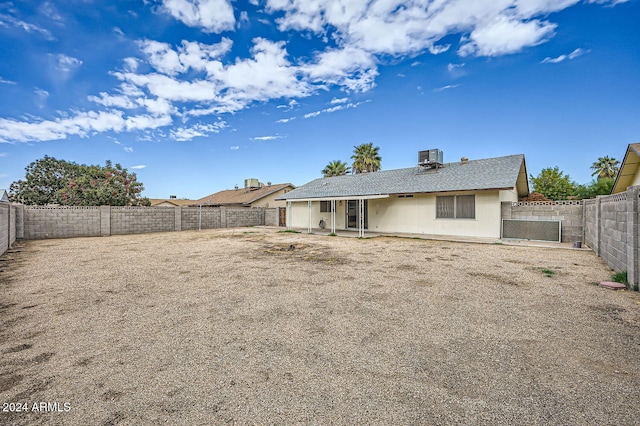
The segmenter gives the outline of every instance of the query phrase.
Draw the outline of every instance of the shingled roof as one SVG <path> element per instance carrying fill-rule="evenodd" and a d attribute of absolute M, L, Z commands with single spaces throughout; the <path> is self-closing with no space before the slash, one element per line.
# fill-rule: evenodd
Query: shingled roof
<path fill-rule="evenodd" d="M 204 197 L 196 201 L 196 204 L 201 204 L 208 203 L 214 205 L 249 205 L 254 202 L 287 187 L 296 188 L 290 183 L 285 183 L 281 184 L 274 184 L 255 189 L 248 189 L 242 188 L 230 190 L 224 190 Z"/>
<path fill-rule="evenodd" d="M 448 163 L 437 169 L 425 169 L 417 166 L 415 167 L 316 179 L 278 198 L 282 200 L 299 200 L 359 196 L 368 196 L 413 193 L 436 193 L 443 192 L 500 189 L 511 189 L 517 186 L 518 196 L 525 196 L 529 193 L 524 154 L 509 156 L 452 163 Z"/>

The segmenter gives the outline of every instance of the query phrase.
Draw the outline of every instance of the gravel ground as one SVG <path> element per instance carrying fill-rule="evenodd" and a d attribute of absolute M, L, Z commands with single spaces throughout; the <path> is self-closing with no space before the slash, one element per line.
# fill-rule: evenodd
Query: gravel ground
<path fill-rule="evenodd" d="M 640 294 L 631 292 L 614 292 L 593 285 L 612 274 L 601 260 L 588 251 L 389 238 L 358 239 L 275 232 L 267 228 L 239 229 L 23 242 L 0 261 L 0 402 L 6 409 L 16 409 L 7 403 L 25 403 L 28 411 L 0 414 L 0 424 L 309 424 L 640 425 Z"/>

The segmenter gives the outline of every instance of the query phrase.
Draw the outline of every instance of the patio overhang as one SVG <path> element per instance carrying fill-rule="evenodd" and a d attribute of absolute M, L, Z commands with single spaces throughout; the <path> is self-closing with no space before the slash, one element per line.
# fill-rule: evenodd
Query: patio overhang
<path fill-rule="evenodd" d="M 307 202 L 308 208 L 308 233 L 312 233 L 312 224 L 311 220 L 312 216 L 312 202 L 317 201 L 330 201 L 331 203 L 330 211 L 331 219 L 331 232 L 335 233 L 336 219 L 335 215 L 336 211 L 335 205 L 336 201 L 353 200 L 357 200 L 359 214 L 358 227 L 359 237 L 364 237 L 365 229 L 364 217 L 365 211 L 365 200 L 389 198 L 389 194 L 377 194 L 373 195 L 359 195 L 330 197 L 318 197 L 294 199 L 287 199 L 287 228 L 291 229 L 290 219 L 291 215 L 291 204 L 295 202 Z"/>
<path fill-rule="evenodd" d="M 376 195 L 359 195 L 343 196 L 339 196 L 331 197 L 333 196 L 321 197 L 306 198 L 294 199 L 287 199 L 286 202 L 298 202 L 329 201 L 334 200 L 338 201 L 349 200 L 358 200 L 379 199 L 388 198 L 391 196 L 388 194 L 378 194 Z"/>

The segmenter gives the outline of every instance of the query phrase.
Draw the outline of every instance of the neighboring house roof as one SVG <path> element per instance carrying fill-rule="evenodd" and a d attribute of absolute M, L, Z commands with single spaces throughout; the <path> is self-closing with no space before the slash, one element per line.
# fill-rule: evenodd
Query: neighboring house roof
<path fill-rule="evenodd" d="M 177 207 L 178 206 L 187 206 L 195 204 L 197 204 L 197 201 L 193 200 L 175 199 L 149 199 L 151 204 L 151 206 L 155 206 L 163 204 L 171 204 Z"/>
<path fill-rule="evenodd" d="M 634 144 L 629 144 L 617 176 L 612 189 L 612 194 L 626 191 L 628 187 L 632 185 L 636 175 L 640 166 L 640 143 L 632 143 Z"/>
<path fill-rule="evenodd" d="M 0 202 L 8 202 L 11 200 L 9 200 L 7 191 L 4 189 L 0 189 Z"/>
<path fill-rule="evenodd" d="M 476 160 L 466 162 L 448 163 L 437 169 L 424 169 L 418 166 L 415 167 L 316 179 L 278 198 L 282 200 L 299 200 L 338 197 L 361 196 L 413 193 L 433 193 L 442 192 L 517 188 L 519 197 L 528 195 L 529 191 L 524 155 L 519 155 Z"/>
<path fill-rule="evenodd" d="M 199 199 L 196 203 L 201 204 L 208 203 L 214 205 L 248 205 L 270 195 L 288 187 L 295 188 L 295 186 L 290 183 L 285 183 L 281 184 L 274 184 L 254 189 L 247 189 L 243 188 L 228 190 L 224 190 Z"/>

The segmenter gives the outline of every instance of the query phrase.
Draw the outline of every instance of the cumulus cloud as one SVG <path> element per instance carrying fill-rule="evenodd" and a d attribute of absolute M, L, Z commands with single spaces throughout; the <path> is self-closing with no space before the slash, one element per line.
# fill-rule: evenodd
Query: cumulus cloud
<path fill-rule="evenodd" d="M 235 19 L 232 4 L 226 0 L 163 0 L 163 10 L 190 27 L 197 27 L 208 33 L 220 33 L 226 30 L 232 30 L 235 25 Z"/>
<path fill-rule="evenodd" d="M 349 94 L 366 92 L 375 87 L 381 63 L 418 57 L 428 52 L 436 55 L 455 48 L 459 56 L 495 56 L 511 54 L 545 42 L 554 36 L 557 26 L 551 14 L 576 4 L 579 0 L 349 0 L 338 2 L 334 0 L 251 0 L 246 10 L 233 10 L 240 5 L 230 0 L 161 0 L 159 11 L 169 15 L 186 25 L 210 33 L 220 34 L 237 28 L 236 14 L 243 23 L 257 7 L 260 14 L 257 19 L 282 32 L 298 31 L 314 41 L 314 51 L 299 53 L 288 46 L 289 34 L 280 34 L 272 40 L 262 37 L 252 39 L 249 54 L 231 57 L 233 42 L 228 35 L 210 44 L 189 40 L 175 44 L 148 39 L 138 41 L 139 54 L 123 58 L 121 68 L 110 73 L 119 82 L 116 87 L 89 96 L 88 100 L 94 103 L 96 111 L 60 113 L 58 118 L 44 120 L 24 115 L 22 120 L 0 119 L 0 141 L 20 142 L 66 138 L 72 136 L 86 137 L 96 132 L 147 131 L 180 123 L 162 133 L 175 140 L 186 141 L 222 131 L 216 117 L 245 109 L 256 103 L 275 101 L 286 111 L 298 108 L 298 100 L 334 88 Z M 50 55 L 52 69 L 59 78 L 68 79 L 83 64 L 81 60 L 64 54 Z M 25 31 L 48 35 L 47 31 L 5 14 L 0 14 L 0 26 L 21 28 Z M 362 103 L 348 103 L 348 97 L 336 97 L 329 108 L 305 114 L 305 118 L 357 107 Z M 554 64 L 587 53 L 577 48 L 573 53 L 543 60 Z M 453 79 L 462 74 L 461 65 L 450 64 L 448 70 Z M 623 0 L 586 0 L 592 3 L 615 5 Z M 276 121 L 285 124 L 296 117 L 288 117 Z M 445 90 L 458 85 L 449 85 L 439 89 Z M 198 124 L 187 125 L 191 120 L 198 120 Z M 420 62 L 412 58 L 414 67 Z"/>
<path fill-rule="evenodd" d="M 543 63 L 558 63 L 562 62 L 566 60 L 571 60 L 583 55 L 589 52 L 590 51 L 579 48 L 575 49 L 575 50 L 568 54 L 563 54 L 559 56 L 554 58 L 548 57 L 541 61 Z"/>

